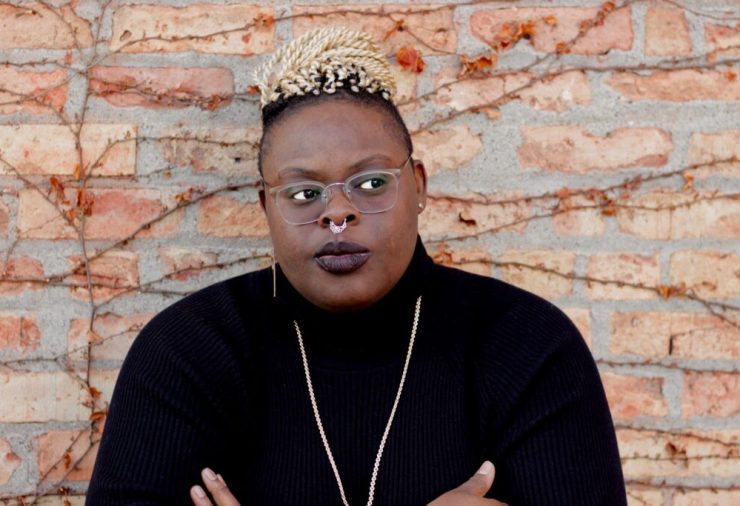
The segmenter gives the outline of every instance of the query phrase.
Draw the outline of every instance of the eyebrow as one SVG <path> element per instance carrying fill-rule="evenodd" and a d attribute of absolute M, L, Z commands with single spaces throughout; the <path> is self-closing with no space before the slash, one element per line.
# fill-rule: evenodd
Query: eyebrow
<path fill-rule="evenodd" d="M 289 176 L 299 176 L 311 179 L 319 179 L 321 174 L 315 170 L 298 167 L 288 167 L 278 171 L 278 178 L 282 179 Z M 362 166 L 370 161 L 377 159 L 383 159 L 387 161 L 391 161 L 389 156 L 377 153 L 364 158 L 352 164 L 349 168 L 350 171 L 356 171 L 358 167 Z"/>

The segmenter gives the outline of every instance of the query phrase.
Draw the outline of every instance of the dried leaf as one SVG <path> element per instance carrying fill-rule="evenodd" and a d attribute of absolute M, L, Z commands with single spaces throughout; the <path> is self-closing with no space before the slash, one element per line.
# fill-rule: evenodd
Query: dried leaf
<path fill-rule="evenodd" d="M 63 463 L 64 465 L 64 469 L 67 470 L 70 468 L 72 462 L 72 458 L 70 453 L 68 451 L 66 452 L 65 452 L 62 458 Z"/>
<path fill-rule="evenodd" d="M 424 61 L 419 51 L 413 47 L 408 46 L 399 48 L 396 53 L 396 59 L 401 68 L 412 73 L 421 73 L 425 67 Z"/>
<path fill-rule="evenodd" d="M 385 34 L 382 41 L 386 41 L 394 34 L 399 31 L 403 31 L 404 29 L 404 21 L 402 20 L 398 20 L 394 23 L 393 27 L 388 30 Z"/>
<path fill-rule="evenodd" d="M 543 18 L 545 23 L 550 26 L 554 26 L 553 27 L 557 26 L 557 19 L 554 15 L 550 15 Z"/>
<path fill-rule="evenodd" d="M 249 95 L 256 95 L 260 94 L 260 90 L 258 86 L 256 85 L 249 85 L 251 86 L 247 87 L 246 92 Z"/>
<path fill-rule="evenodd" d="M 693 187 L 694 178 L 693 174 L 686 172 L 685 171 L 682 175 L 684 179 L 685 182 L 683 186 L 682 185 L 682 190 L 687 190 Z"/>
<path fill-rule="evenodd" d="M 262 13 L 257 16 L 253 20 L 256 27 L 261 28 L 271 28 L 274 24 L 274 17 L 271 15 Z"/>
<path fill-rule="evenodd" d="M 469 215 L 465 214 L 461 211 L 458 215 L 458 220 L 465 224 L 473 226 L 477 225 L 477 221 Z"/>
<path fill-rule="evenodd" d="M 564 188 L 559 189 L 556 194 L 559 199 L 564 199 L 568 198 L 571 194 L 571 190 L 567 187 L 562 187 Z"/>
<path fill-rule="evenodd" d="M 100 397 L 101 393 L 101 391 L 96 388 L 91 386 L 89 389 L 88 389 L 93 399 L 97 399 Z"/>
<path fill-rule="evenodd" d="M 64 190 L 65 190 L 64 186 L 61 180 L 55 176 L 51 176 L 49 180 L 51 188 L 51 190 L 59 201 L 64 204 L 69 204 L 69 200 L 66 198 Z"/>
<path fill-rule="evenodd" d="M 102 420 L 106 418 L 107 412 L 105 411 L 96 411 L 91 414 L 89 419 L 93 422 L 97 422 Z"/>
<path fill-rule="evenodd" d="M 84 215 L 88 216 L 92 215 L 92 209 L 94 201 L 94 196 L 83 188 L 77 190 L 77 208 L 81 209 Z"/>
<path fill-rule="evenodd" d="M 175 199 L 179 204 L 183 204 L 191 202 L 193 188 L 189 188 L 185 191 L 175 195 Z"/>
<path fill-rule="evenodd" d="M 469 59 L 466 55 L 462 55 L 460 59 L 462 69 L 458 77 L 461 78 L 472 75 L 479 75 L 485 73 L 485 71 L 494 67 L 497 62 L 497 56 L 493 54 L 488 57 L 484 55 L 474 59 Z"/>

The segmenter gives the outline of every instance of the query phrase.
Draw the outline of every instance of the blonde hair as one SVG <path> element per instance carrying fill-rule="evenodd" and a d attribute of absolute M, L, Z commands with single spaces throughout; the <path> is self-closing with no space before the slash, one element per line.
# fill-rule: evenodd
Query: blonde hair
<path fill-rule="evenodd" d="M 281 47 L 262 65 L 255 72 L 255 84 L 260 90 L 260 104 L 262 108 L 281 99 L 312 94 L 335 93 L 338 88 L 344 88 L 354 92 L 362 90 L 372 93 L 380 93 L 382 97 L 392 103 L 396 92 L 396 85 L 387 59 L 369 34 L 344 27 L 327 27 L 312 30 Z"/>

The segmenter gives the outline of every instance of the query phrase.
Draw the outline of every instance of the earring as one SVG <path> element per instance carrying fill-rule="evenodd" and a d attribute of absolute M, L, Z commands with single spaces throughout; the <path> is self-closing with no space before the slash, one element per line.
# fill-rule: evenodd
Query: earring
<path fill-rule="evenodd" d="M 424 203 L 423 205 L 420 201 L 418 204 L 418 208 L 419 210 L 423 210 L 424 208 Z"/>
<path fill-rule="evenodd" d="M 271 250 L 270 254 L 271 258 L 272 281 L 273 287 L 273 298 L 276 298 L 276 270 L 275 263 L 274 250 Z"/>

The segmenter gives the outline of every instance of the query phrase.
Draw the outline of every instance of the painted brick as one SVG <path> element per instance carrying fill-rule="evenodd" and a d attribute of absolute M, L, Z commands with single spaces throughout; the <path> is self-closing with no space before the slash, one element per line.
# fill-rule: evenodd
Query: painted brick
<path fill-rule="evenodd" d="M 740 430 L 675 432 L 629 429 L 617 429 L 617 437 L 622 461 L 622 465 L 626 480 L 638 480 L 656 477 L 674 477 L 703 476 L 715 478 L 737 476 L 737 470 L 740 463 Z"/>
<path fill-rule="evenodd" d="M 16 469 L 20 466 L 22 460 L 18 455 L 14 453 L 9 442 L 4 439 L 0 439 L 0 486 L 6 484 L 11 478 Z"/>
<path fill-rule="evenodd" d="M 414 147 L 415 158 L 423 160 L 428 176 L 432 176 L 440 170 L 459 170 L 478 155 L 482 146 L 480 134 L 473 134 L 466 125 L 455 125 L 451 127 L 433 131 L 423 130 L 413 135 L 412 139 Z"/>
<path fill-rule="evenodd" d="M 660 269 L 658 255 L 641 255 L 625 252 L 604 252 L 591 255 L 588 260 L 587 273 L 589 277 L 600 280 L 613 281 L 608 283 L 586 281 L 586 285 L 589 296 L 595 299 L 633 299 L 638 300 L 656 298 L 657 294 L 653 291 L 630 286 L 620 286 L 621 283 L 641 284 L 648 287 L 654 287 L 658 285 L 660 280 Z"/>
<path fill-rule="evenodd" d="M 627 484 L 626 490 L 627 494 L 627 506 L 664 506 L 663 495 L 660 490 L 637 485 Z"/>
<path fill-rule="evenodd" d="M 668 413 L 668 405 L 663 393 L 664 378 L 660 377 L 642 377 L 622 375 L 606 372 L 601 375 L 610 409 L 613 418 L 619 420 L 630 420 L 641 416 L 656 417 L 665 417 Z"/>
<path fill-rule="evenodd" d="M 197 277 L 210 265 L 217 263 L 218 259 L 218 254 L 189 248 L 160 248 L 159 252 L 160 262 L 162 264 L 164 273 L 170 279 L 178 281 L 185 281 L 192 278 Z"/>
<path fill-rule="evenodd" d="M 657 71 L 651 74 L 641 75 L 630 72 L 616 72 L 606 80 L 606 84 L 627 99 L 634 101 L 651 100 L 682 102 L 693 100 L 718 100 L 729 101 L 740 100 L 740 81 L 730 73 L 710 70 L 682 69 L 680 70 Z"/>
<path fill-rule="evenodd" d="M 661 166 L 665 164 L 673 148 L 670 134 L 663 130 L 652 128 L 622 128 L 614 130 L 605 136 L 593 135 L 581 127 L 567 126 L 528 126 L 521 129 L 522 143 L 518 150 L 520 162 L 523 166 L 564 172 L 583 173 L 631 168 L 643 166 Z"/>
<path fill-rule="evenodd" d="M 95 388 L 101 393 L 97 401 L 99 406 L 109 405 L 117 378 L 120 372 L 120 369 L 103 370 L 97 369 L 93 369 L 90 374 L 90 385 Z"/>
<path fill-rule="evenodd" d="M 145 106 L 152 108 L 179 108 L 195 106 L 205 109 L 212 110 L 230 105 L 234 92 L 234 78 L 231 70 L 224 68 L 193 68 L 173 67 L 167 68 L 113 67 L 95 66 L 90 71 L 90 89 L 92 94 L 102 98 L 114 106 L 123 107 Z"/>
<path fill-rule="evenodd" d="M 571 294 L 573 289 L 573 280 L 554 273 L 544 272 L 540 269 L 548 269 L 564 275 L 573 275 L 575 266 L 576 254 L 572 252 L 543 250 L 537 251 L 522 251 L 510 250 L 504 252 L 498 259 L 502 279 L 509 283 L 534 293 L 546 299 L 557 299 Z"/>
<path fill-rule="evenodd" d="M 70 4 L 65 5 L 57 9 L 51 9 L 47 5 L 39 3 L 31 3 L 15 6 L 7 4 L 0 5 L 0 49 L 71 49 L 77 47 L 88 47 L 92 45 L 93 38 L 89 23 L 77 15 Z"/>
<path fill-rule="evenodd" d="M 24 352 L 33 351 L 37 349 L 41 339 L 41 335 L 38 327 L 36 323 L 35 317 L 19 315 L 5 312 L 0 312 L 0 350 L 7 349 L 13 349 Z"/>
<path fill-rule="evenodd" d="M 67 83 L 67 73 L 63 70 L 59 70 L 47 72 L 26 71 L 7 66 L 0 68 L 0 105 L 0 114 L 11 114 L 21 111 L 39 114 L 51 114 L 62 111 L 66 102 L 68 90 Z"/>
<path fill-rule="evenodd" d="M 700 490 L 678 490 L 672 497 L 672 506 L 732 506 L 740 504 L 740 489 L 728 490 L 706 489 Z"/>
<path fill-rule="evenodd" d="M 40 289 L 41 285 L 32 281 L 22 282 L 20 280 L 35 280 L 44 278 L 44 270 L 43 265 L 39 261 L 29 257 L 17 257 L 9 259 L 6 263 L 0 260 L 0 276 L 8 281 L 0 282 L 0 296 L 16 295 L 26 290 Z"/>
<path fill-rule="evenodd" d="M 216 129 L 188 131 L 173 131 L 161 143 L 162 151 L 164 158 L 168 163 L 177 167 L 191 167 L 194 172 L 216 172 L 256 177 L 258 173 L 257 162 L 258 146 L 261 134 L 261 129 L 255 128 L 241 128 L 225 127 Z"/>
<path fill-rule="evenodd" d="M 723 198 L 721 193 L 708 191 L 685 193 L 678 193 L 669 188 L 663 188 L 620 202 L 635 208 L 620 209 L 617 218 L 620 231 L 646 239 L 661 240 L 672 240 L 703 237 L 709 237 L 729 239 L 740 237 L 740 201 L 730 198 Z"/>
<path fill-rule="evenodd" d="M 465 195 L 457 197 L 438 195 L 429 195 L 426 208 L 420 216 L 419 226 L 422 236 L 439 236 L 476 235 L 487 231 L 523 233 L 527 226 L 527 220 L 532 214 L 530 206 L 521 200 L 522 195 L 514 192 L 496 192 L 496 200 L 507 201 L 504 205 L 493 202 L 487 202 L 478 195 Z"/>
<path fill-rule="evenodd" d="M 259 203 L 243 202 L 233 198 L 222 195 L 215 195 L 202 200 L 198 204 L 198 232 L 204 235 L 222 237 L 262 237 L 268 235 L 268 228 L 266 219 Z"/>
<path fill-rule="evenodd" d="M 692 171 L 697 177 L 703 177 L 714 175 L 740 176 L 740 130 L 729 130 L 724 132 L 712 133 L 697 132 L 692 134 L 688 154 L 688 165 L 711 164 L 706 167 Z"/>
<path fill-rule="evenodd" d="M 430 251 L 430 255 L 435 262 L 439 264 L 458 268 L 473 273 L 486 276 L 490 276 L 492 271 L 492 260 L 490 254 L 483 250 L 477 247 L 461 249 L 452 247 L 444 242 L 436 243 L 436 247 Z"/>
<path fill-rule="evenodd" d="M 129 292 L 139 284 L 138 255 L 134 252 L 119 250 L 111 250 L 89 262 L 90 273 L 90 280 L 93 285 L 92 290 L 94 301 L 108 300 L 121 294 Z M 89 294 L 87 286 L 88 280 L 83 264 L 66 280 L 73 285 L 70 289 L 72 296 L 84 300 L 89 300 Z M 70 262 L 72 266 L 78 265 L 82 257 L 71 257 Z"/>
<path fill-rule="evenodd" d="M 82 384 L 71 375 L 64 372 L 42 372 L 0 371 L 0 396 L 3 400 L 3 408 L 0 412 L 0 422 L 5 423 L 43 422 L 54 421 L 74 421 L 87 420 L 89 416 L 89 410 L 82 405 L 83 391 Z"/>
<path fill-rule="evenodd" d="M 115 51 L 144 53 L 153 52 L 183 52 L 192 51 L 204 53 L 234 54 L 246 56 L 273 51 L 274 28 L 272 22 L 274 12 L 273 8 L 248 5 L 218 5 L 205 3 L 182 7 L 155 5 L 125 5 L 117 8 L 113 15 L 113 31 L 109 48 Z"/>
<path fill-rule="evenodd" d="M 332 5 L 328 6 L 302 5 L 293 6 L 293 34 L 298 36 L 316 27 L 333 26 L 345 26 L 367 32 L 375 38 L 386 52 L 395 52 L 398 48 L 406 46 L 415 46 L 424 54 L 442 52 L 455 52 L 457 47 L 457 36 L 453 16 L 453 6 L 433 5 L 418 5 L 410 6 L 398 4 L 370 5 Z M 396 21 L 402 21 L 404 29 L 393 31 Z"/>
<path fill-rule="evenodd" d="M 573 236 L 599 236 L 604 234 L 606 230 L 606 223 L 600 209 L 596 208 L 588 209 L 577 209 L 581 206 L 595 206 L 596 202 L 583 195 L 575 195 L 562 199 L 561 205 L 564 211 L 554 215 L 551 220 L 553 229 L 560 235 Z"/>
<path fill-rule="evenodd" d="M 682 9 L 670 8 L 649 8 L 646 14 L 645 23 L 645 53 L 650 56 L 682 56 L 691 55 L 692 47 L 688 23 Z"/>
<path fill-rule="evenodd" d="M 93 198 L 91 215 L 86 217 L 84 233 L 87 239 L 121 239 L 127 237 L 162 215 L 169 207 L 162 201 L 170 197 L 163 197 L 159 190 L 151 189 L 92 189 L 87 191 Z M 78 237 L 76 230 L 65 221 L 54 205 L 48 202 L 36 190 L 21 190 L 18 223 L 18 232 L 21 237 L 39 239 L 70 239 Z M 152 224 L 150 229 L 139 232 L 136 237 L 169 235 L 176 230 L 182 217 L 181 213 L 173 213 L 165 219 Z M 66 196 L 72 202 L 76 198 L 74 189 L 67 189 Z"/>
<path fill-rule="evenodd" d="M 537 110 L 561 112 L 579 105 L 586 105 L 591 103 L 590 87 L 585 73 L 578 71 L 570 71 L 538 82 L 536 75 L 526 72 L 513 73 L 502 77 L 470 78 L 458 80 L 456 71 L 449 70 L 437 76 L 436 85 L 441 88 L 434 94 L 434 101 L 439 105 L 452 108 L 457 111 L 488 106 L 514 100 L 518 100 Z M 506 100 L 501 99 L 507 94 Z"/>
<path fill-rule="evenodd" d="M 706 313 L 642 312 L 626 312 L 611 314 L 611 332 L 610 351 L 615 354 L 632 354 L 659 358 L 669 356 L 688 359 L 704 359 L 731 360 L 740 358 L 740 329 L 716 316 Z"/>
<path fill-rule="evenodd" d="M 91 360 L 123 360 L 137 334 L 155 314 L 149 313 L 141 313 L 126 315 L 119 315 L 115 313 L 104 313 L 96 316 L 93 322 L 92 332 L 89 331 L 89 320 L 83 319 L 75 319 L 70 324 L 70 328 L 67 338 L 69 357 L 74 360 L 85 360 L 88 344 L 92 344 L 90 356 Z"/>
<path fill-rule="evenodd" d="M 7 206 L 0 200 L 0 236 L 6 236 L 8 231 L 8 226 L 10 218 L 9 213 L 10 212 Z"/>
<path fill-rule="evenodd" d="M 484 9 L 475 12 L 470 19 L 470 30 L 475 37 L 491 45 L 495 45 L 497 38 L 503 35 L 501 30 L 506 30 L 505 25 L 512 23 L 535 22 L 534 35 L 528 40 L 536 51 L 552 53 L 556 51 L 559 43 L 568 42 L 579 37 L 577 41 L 571 49 L 572 53 L 596 55 L 615 49 L 627 51 L 632 47 L 633 33 L 631 19 L 631 12 L 629 8 L 616 9 L 606 16 L 602 25 L 593 27 L 580 37 L 581 24 L 595 19 L 598 13 L 598 8 L 562 7 L 564 8 L 530 8 Z M 552 17 L 556 20 L 556 24 L 549 24 L 546 20 Z"/>
<path fill-rule="evenodd" d="M 91 477 L 95 459 L 99 444 L 91 442 L 91 430 L 80 431 L 68 430 L 66 431 L 53 431 L 45 433 L 38 438 L 38 466 L 39 472 L 42 476 L 46 475 L 44 481 L 51 482 L 62 480 L 77 481 L 89 481 Z M 98 435 L 94 434 L 95 439 L 98 439 Z"/>
<path fill-rule="evenodd" d="M 7 499 L 4 505 L 11 506 L 25 506 L 29 504 L 33 504 L 36 506 L 85 506 L 85 495 L 71 495 L 67 494 L 59 495 L 50 495 L 41 496 L 35 495 L 30 496 L 19 495 L 11 499 Z"/>
<path fill-rule="evenodd" d="M 737 23 L 733 26 L 728 26 L 718 25 L 711 23 L 705 23 L 705 43 L 708 50 L 722 56 L 733 56 L 740 55 L 740 23 Z"/>
<path fill-rule="evenodd" d="M 22 174 L 27 175 L 37 174 L 74 175 L 80 161 L 75 136 L 66 125 L 0 125 L 0 148 L 4 160 Z M 132 125 L 98 124 L 86 124 L 81 133 L 80 139 L 83 155 L 83 168 L 95 164 L 91 174 L 98 176 L 114 176 L 131 175 L 135 174 L 136 154 L 136 127 Z M 0 167 L 0 174 L 8 173 L 9 169 L 3 163 Z"/>
<path fill-rule="evenodd" d="M 688 289 L 698 296 L 704 298 L 727 298 L 740 296 L 740 255 L 716 251 L 680 251 L 671 255 L 670 262 L 670 270 L 671 284 L 677 286 L 684 283 Z"/>
<path fill-rule="evenodd" d="M 591 350 L 593 347 L 593 343 L 591 331 L 591 317 L 590 310 L 586 308 L 572 307 L 565 307 L 561 309 L 575 325 L 586 343 Z"/>
<path fill-rule="evenodd" d="M 684 376 L 684 387 L 681 399 L 681 412 L 683 418 L 690 418 L 696 416 L 723 417 L 730 417 L 740 414 L 740 373 L 685 371 Z"/>

